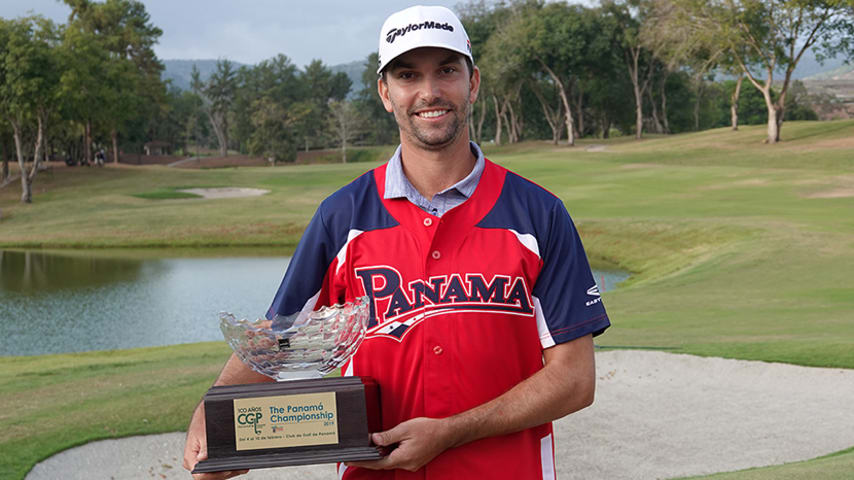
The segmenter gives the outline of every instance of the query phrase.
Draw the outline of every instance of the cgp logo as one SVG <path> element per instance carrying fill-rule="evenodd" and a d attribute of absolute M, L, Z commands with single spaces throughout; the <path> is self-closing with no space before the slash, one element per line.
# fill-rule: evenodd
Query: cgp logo
<path fill-rule="evenodd" d="M 252 426 L 255 434 L 260 434 L 259 423 L 262 417 L 262 413 L 257 411 L 251 412 L 239 413 L 237 417 L 237 424 L 245 426 Z"/>

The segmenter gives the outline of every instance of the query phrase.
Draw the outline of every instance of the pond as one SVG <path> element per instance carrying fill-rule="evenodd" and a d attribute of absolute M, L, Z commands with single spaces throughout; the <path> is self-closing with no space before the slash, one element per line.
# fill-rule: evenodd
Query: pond
<path fill-rule="evenodd" d="M 117 349 L 222 340 L 217 318 L 218 311 L 228 310 L 240 316 L 259 317 L 268 308 L 288 264 L 289 256 L 239 256 L 162 258 L 93 252 L 0 251 L 0 355 L 27 355 Z M 606 292 L 629 275 L 622 272 L 593 271 L 595 279 Z"/>

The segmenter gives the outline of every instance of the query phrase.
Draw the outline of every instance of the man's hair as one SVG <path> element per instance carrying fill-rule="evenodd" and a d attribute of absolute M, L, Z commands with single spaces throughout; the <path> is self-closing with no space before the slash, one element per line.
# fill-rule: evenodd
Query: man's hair
<path fill-rule="evenodd" d="M 397 67 L 398 63 L 398 59 L 396 57 L 394 60 L 390 61 L 386 67 L 382 71 L 379 75 L 383 82 L 387 82 L 386 75 L 387 71 L 391 70 Z M 470 79 L 472 78 L 473 74 L 473 65 L 471 60 L 465 55 L 459 54 L 460 57 L 463 57 L 468 70 Z"/>

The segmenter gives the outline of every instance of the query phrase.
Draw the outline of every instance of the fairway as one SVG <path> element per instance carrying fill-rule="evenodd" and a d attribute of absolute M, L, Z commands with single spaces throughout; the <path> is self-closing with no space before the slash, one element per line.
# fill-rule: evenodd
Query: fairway
<path fill-rule="evenodd" d="M 854 121 L 785 123 L 780 145 L 763 145 L 764 127 L 742 127 L 737 133 L 726 129 L 632 141 L 624 138 L 582 141 L 574 149 L 536 142 L 486 149 L 487 157 L 541 184 L 566 202 L 594 266 L 617 266 L 633 273 L 620 289 L 604 293 L 613 327 L 596 341 L 600 347 L 665 349 L 672 352 L 831 367 L 854 368 L 854 216 Z M 0 247 L 264 247 L 292 249 L 320 200 L 376 163 L 353 164 L 187 170 L 157 167 L 58 168 L 35 177 L 33 205 L 19 205 L 20 190 L 17 182 L 0 190 Z M 81 355 L 0 358 L 0 412 L 0 425 L 7 434 L 0 442 L 0 467 L 19 479 L 37 461 L 57 451 L 93 439 L 183 429 L 192 406 L 225 359 L 227 346 L 196 345 Z M 854 469 L 854 452 L 850 452 L 802 464 L 728 475 L 720 478 L 785 478 L 787 469 L 833 479 Z M 271 192 L 259 197 L 223 199 L 175 198 L 160 192 L 213 187 L 261 188 Z M 69 412 L 44 427 L 35 428 L 57 403 Z"/>

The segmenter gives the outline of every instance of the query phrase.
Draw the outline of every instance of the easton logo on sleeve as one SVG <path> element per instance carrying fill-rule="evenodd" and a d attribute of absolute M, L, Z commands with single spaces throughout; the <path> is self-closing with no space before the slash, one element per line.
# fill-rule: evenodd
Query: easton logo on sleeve
<path fill-rule="evenodd" d="M 440 23 L 432 21 L 427 21 L 419 23 L 413 23 L 401 28 L 393 28 L 386 33 L 386 41 L 389 43 L 393 43 L 398 36 L 403 37 L 406 33 L 423 29 L 432 29 L 445 30 L 450 32 L 454 32 L 454 27 L 447 23 Z"/>
<path fill-rule="evenodd" d="M 595 304 L 601 302 L 601 296 L 598 285 L 594 285 L 587 290 L 587 295 L 594 297 L 595 298 L 584 303 L 588 307 Z"/>
<path fill-rule="evenodd" d="M 408 282 L 405 286 L 401 274 L 391 266 L 375 266 L 355 269 L 356 273 L 369 300 L 371 309 L 367 337 L 386 336 L 400 340 L 411 327 L 432 316 L 469 311 L 528 316 L 533 315 L 532 301 L 524 278 L 496 275 L 488 280 L 480 273 L 455 274 L 430 277 L 427 281 L 419 279 Z"/>

